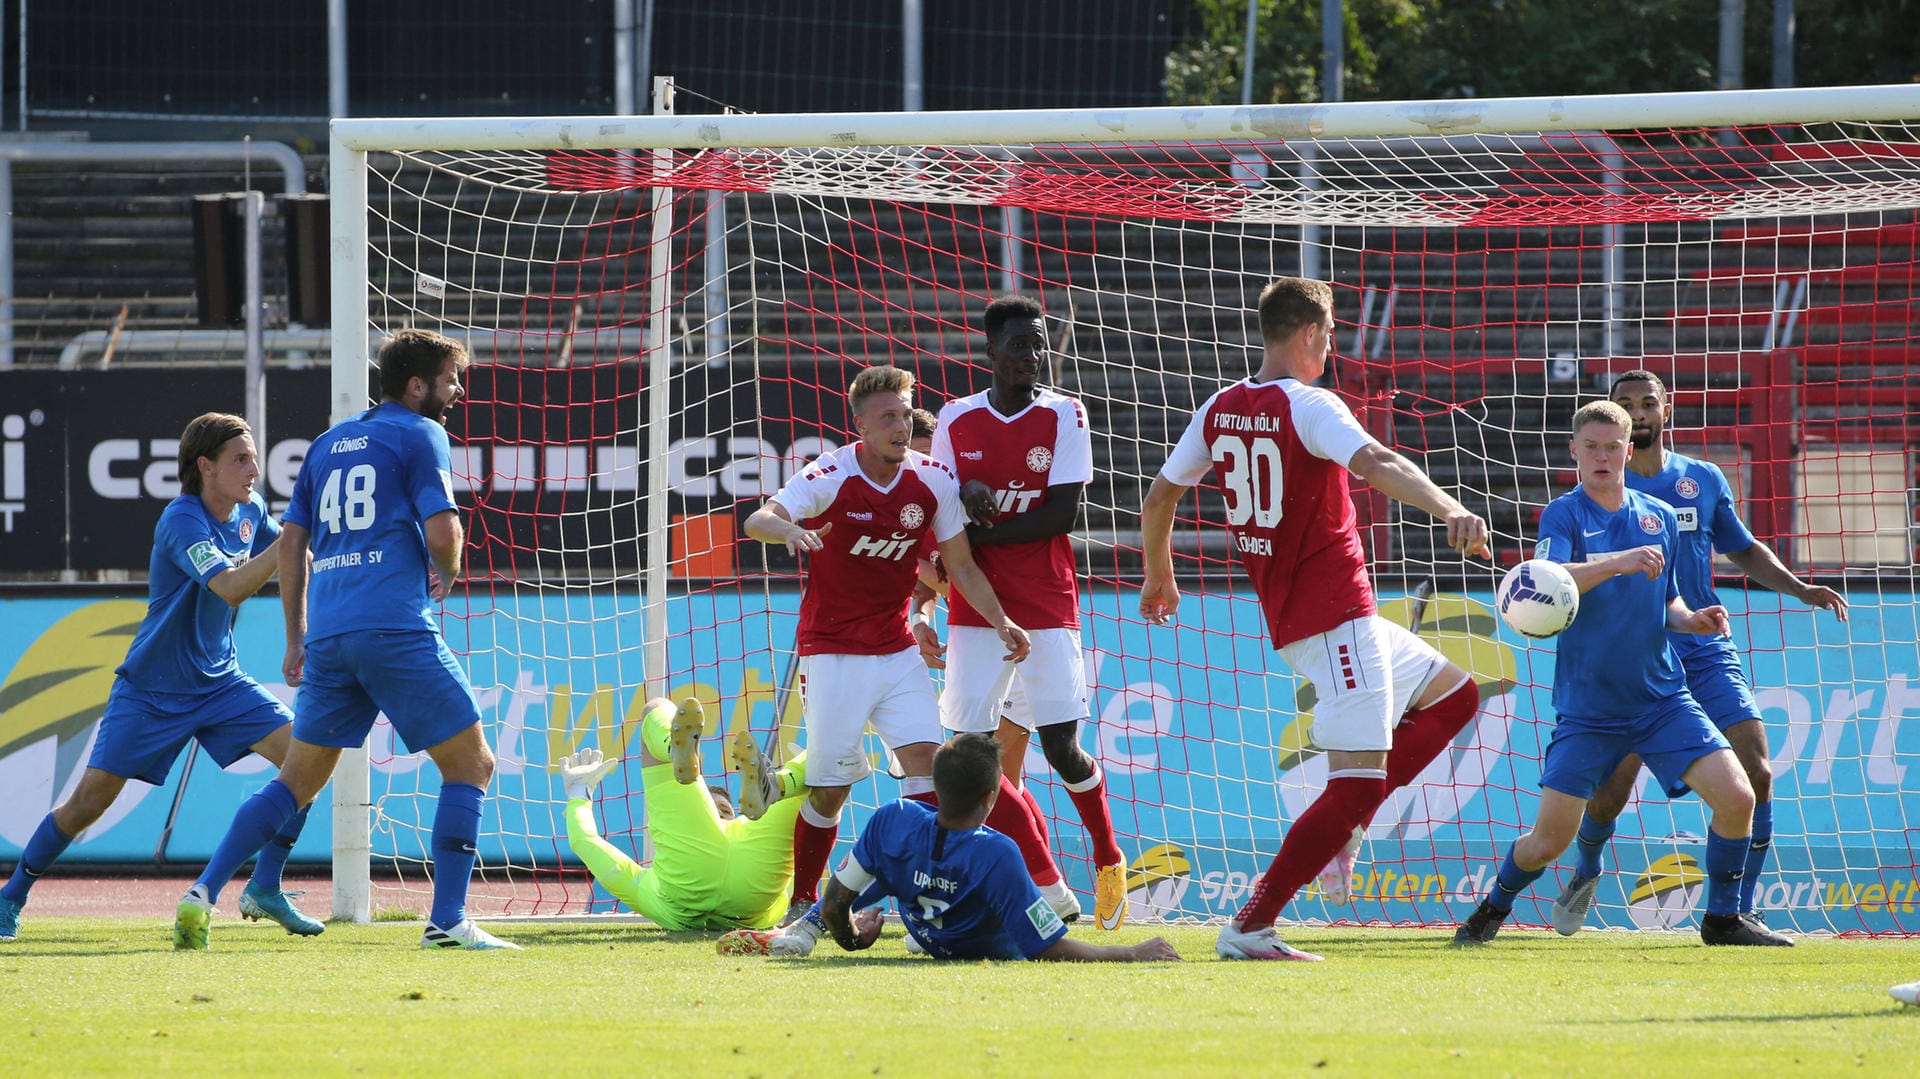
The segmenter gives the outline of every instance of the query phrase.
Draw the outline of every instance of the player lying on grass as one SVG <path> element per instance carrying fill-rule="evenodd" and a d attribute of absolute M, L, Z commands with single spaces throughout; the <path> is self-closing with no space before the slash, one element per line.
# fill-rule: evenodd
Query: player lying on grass
<path fill-rule="evenodd" d="M 903 798 L 879 809 L 862 830 L 854 848 L 830 878 L 817 912 L 827 931 L 845 951 L 869 949 L 879 937 L 882 920 L 877 904 L 890 896 L 897 901 L 903 922 L 917 949 L 940 959 L 1019 959 L 1113 961 L 1179 960 L 1179 954 L 1161 937 L 1128 946 L 1094 946 L 1068 937 L 1067 927 L 1034 884 L 1013 841 L 984 825 L 1003 787 L 999 742 L 991 734 L 959 733 L 934 754 L 933 773 L 939 808 Z M 781 931 L 735 931 L 720 939 L 721 954 L 810 955 L 819 934 L 809 918 Z"/>
<path fill-rule="evenodd" d="M 565 816 L 569 845 L 601 886 L 632 909 L 668 930 L 774 927 L 786 910 L 792 882 L 792 832 L 806 788 L 804 754 L 777 771 L 769 768 L 748 733 L 740 730 L 729 745 L 729 756 L 742 775 L 741 816 L 722 789 L 701 785 L 699 748 L 705 713 L 697 700 L 688 699 L 677 708 L 664 698 L 647 701 L 641 721 L 641 761 L 646 819 L 653 850 L 651 868 L 643 868 L 597 833 L 590 800 L 594 787 L 620 763 L 591 748 L 557 761 L 568 799 Z"/>
<path fill-rule="evenodd" d="M 1712 812 L 1705 854 L 1707 912 L 1701 922 L 1701 938 L 1709 945 L 1787 945 L 1790 940 L 1736 914 L 1755 796 L 1736 756 L 1687 689 L 1686 675 L 1668 639 L 1669 632 L 1725 636 L 1730 628 L 1722 606 L 1691 610 L 1677 588 L 1673 567 L 1680 548 L 1678 520 L 1667 504 L 1628 488 L 1624 479 L 1631 426 L 1627 413 L 1608 400 L 1582 406 L 1573 416 L 1571 448 L 1581 486 L 1549 503 L 1542 515 L 1534 557 L 1563 563 L 1583 595 L 1577 617 L 1557 639 L 1552 703 L 1558 719 L 1541 766 L 1541 799 L 1532 829 L 1511 846 L 1487 897 L 1454 935 L 1460 945 L 1493 941 L 1515 900 L 1572 842 L 1588 798 L 1630 753 L 1638 754 L 1671 797 L 1695 789 Z"/>
<path fill-rule="evenodd" d="M 254 751 L 278 765 L 284 762 L 291 739 L 291 716 L 285 706 L 238 666 L 231 633 L 235 609 L 269 580 L 277 568 L 279 527 L 254 489 L 261 468 L 249 426 L 238 416 L 208 412 L 190 421 L 179 441 L 179 473 L 183 493 L 169 503 L 156 525 L 149 572 L 149 607 L 113 685 L 86 770 L 72 794 L 44 818 L 27 843 L 12 876 L 0 890 L 0 942 L 15 940 L 19 916 L 34 882 L 80 833 L 104 815 L 129 779 L 160 785 L 190 740 L 196 740 L 224 768 Z M 295 908 L 281 889 L 281 871 L 308 816 L 305 807 L 290 816 L 261 850 L 238 907 L 248 919 L 269 918 L 297 935 L 321 934 L 324 925 Z"/>
<path fill-rule="evenodd" d="M 1840 622 L 1848 619 L 1848 603 L 1837 591 L 1805 582 L 1783 565 L 1767 545 L 1755 538 L 1737 514 L 1725 476 L 1713 464 L 1667 450 L 1662 436 L 1673 411 L 1665 384 L 1652 372 L 1635 369 L 1615 378 L 1609 396 L 1626 411 L 1633 425 L 1625 481 L 1628 487 L 1672 505 L 1680 528 L 1674 573 L 1681 597 L 1694 609 L 1720 605 L 1712 583 L 1715 551 L 1725 555 L 1758 585 L 1834 614 Z M 1683 668 L 1689 692 L 1729 742 L 1754 791 L 1755 807 L 1740 887 L 1738 913 L 1746 919 L 1760 918 L 1753 901 L 1772 838 L 1772 772 L 1765 728 L 1734 642 L 1726 635 L 1667 634 Z M 1630 754 L 1589 800 L 1576 837 L 1579 864 L 1552 909 L 1551 922 L 1564 936 L 1579 932 L 1591 904 L 1602 867 L 1602 851 L 1639 778 L 1640 759 Z"/>
<path fill-rule="evenodd" d="M 1447 544 L 1464 556 L 1486 556 L 1487 526 L 1404 457 L 1373 439 L 1336 395 L 1313 385 L 1325 371 L 1334 333 L 1331 287 L 1323 282 L 1283 277 L 1263 288 L 1257 304 L 1263 355 L 1256 375 L 1218 391 L 1197 411 L 1151 487 L 1140 513 L 1146 568 L 1139 602 L 1142 617 L 1158 626 L 1173 622 L 1181 601 L 1171 552 L 1174 514 L 1185 493 L 1212 471 L 1225 489 L 1227 521 L 1235 548 L 1258 597 L 1273 647 L 1318 692 L 1311 738 L 1328 759 L 1327 787 L 1288 829 L 1278 853 L 1235 918 L 1222 929 L 1215 951 L 1225 959 L 1318 960 L 1318 956 L 1288 946 L 1272 929 L 1276 916 L 1316 874 L 1336 899 L 1349 887 L 1355 829 L 1364 827 L 1392 791 L 1413 781 L 1475 716 L 1479 692 L 1469 675 L 1408 630 L 1378 616 L 1348 485 L 1349 472 L 1395 500 L 1421 508 L 1445 524 Z"/>
<path fill-rule="evenodd" d="M 1002 662 L 997 638 L 986 619 L 961 595 L 949 595 L 949 634 L 945 686 L 940 698 L 942 725 L 950 731 L 996 731 L 1003 746 L 1003 768 L 1036 823 L 1046 819 L 1023 775 L 1028 742 L 1036 733 L 1048 764 L 1060 778 L 1086 829 L 1093 859 L 1096 922 L 1102 929 L 1117 929 L 1126 912 L 1125 859 L 1116 839 L 1103 771 L 1078 742 L 1079 726 L 1090 714 L 1072 532 L 1080 521 L 1084 486 L 1093 479 L 1092 438 L 1084 404 L 1040 385 L 1053 369 L 1046 325 L 1040 304 L 1027 296 L 1009 296 L 988 303 L 983 316 L 991 388 L 947 403 L 939 413 L 931 455 L 954 471 L 969 519 L 968 536 L 977 564 L 1012 618 L 1030 634 L 1033 653 L 1017 667 Z"/>

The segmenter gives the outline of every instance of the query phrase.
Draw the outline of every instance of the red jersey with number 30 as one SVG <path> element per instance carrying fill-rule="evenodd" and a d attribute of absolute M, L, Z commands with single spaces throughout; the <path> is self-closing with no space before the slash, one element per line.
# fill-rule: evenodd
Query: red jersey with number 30
<path fill-rule="evenodd" d="M 1234 546 L 1260 600 L 1275 647 L 1317 635 L 1376 610 L 1349 490 L 1346 466 L 1361 448 L 1374 441 L 1333 393 L 1287 378 L 1269 382 L 1242 381 L 1220 390 L 1199 409 L 1159 474 L 1176 484 L 1193 487 L 1211 469 L 1224 487 L 1228 522 Z"/>
<path fill-rule="evenodd" d="M 1051 485 L 1086 483 L 1092 479 L 1091 437 L 1083 405 L 1074 399 L 1043 389 L 1031 403 L 1012 416 L 1002 416 L 988 402 L 987 391 L 951 401 L 941 409 L 932 449 L 933 457 L 952 468 L 961 485 L 979 479 L 994 491 L 998 522 L 1036 509 Z M 1024 629 L 1079 628 L 1077 578 L 1071 539 L 1065 534 L 1031 542 L 973 545 L 972 553 L 1009 618 Z M 950 625 L 983 627 L 989 625 L 957 589 L 949 593 Z"/>
<path fill-rule="evenodd" d="M 868 478 L 857 461 L 857 443 L 831 451 L 802 469 L 773 498 L 795 522 L 816 530 L 830 524 L 821 549 L 810 556 L 798 630 L 798 654 L 889 655 L 915 646 L 907 625 L 908 605 L 916 575 L 916 556 L 926 535 L 942 542 L 964 531 L 965 519 L 953 473 L 931 458 L 910 450 L 891 484 L 881 487 Z"/>

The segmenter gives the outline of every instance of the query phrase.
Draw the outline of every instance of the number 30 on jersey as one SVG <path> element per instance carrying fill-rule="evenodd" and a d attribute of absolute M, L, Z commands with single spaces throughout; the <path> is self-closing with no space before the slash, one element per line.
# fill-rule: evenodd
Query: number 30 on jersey
<path fill-rule="evenodd" d="M 1211 458 L 1222 468 L 1222 481 L 1227 493 L 1226 504 L 1228 526 L 1241 529 L 1250 523 L 1256 528 L 1272 528 L 1281 521 L 1283 485 L 1280 448 L 1272 438 L 1256 437 L 1250 440 L 1234 434 L 1220 434 L 1210 445 Z"/>
<path fill-rule="evenodd" d="M 319 521 L 332 533 L 340 533 L 343 525 L 347 531 L 360 531 L 371 527 L 375 518 L 374 494 L 378 471 L 370 464 L 360 464 L 347 469 L 333 469 L 323 483 L 318 509 Z"/>

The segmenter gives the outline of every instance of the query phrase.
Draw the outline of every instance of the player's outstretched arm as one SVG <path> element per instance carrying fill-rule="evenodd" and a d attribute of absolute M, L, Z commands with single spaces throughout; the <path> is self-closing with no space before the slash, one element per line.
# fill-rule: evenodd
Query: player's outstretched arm
<path fill-rule="evenodd" d="M 279 569 L 279 546 L 282 538 L 277 536 L 267 547 L 244 563 L 221 572 L 207 582 L 207 587 L 231 606 L 237 607 L 242 602 L 256 593 Z"/>
<path fill-rule="evenodd" d="M 1466 509 L 1455 499 L 1440 489 L 1416 466 L 1402 455 L 1378 443 L 1370 443 L 1356 452 L 1347 466 L 1350 472 L 1395 500 L 1421 508 L 1446 524 L 1448 545 L 1465 556 L 1489 557 L 1488 530 L 1484 520 Z"/>
<path fill-rule="evenodd" d="M 1180 595 L 1175 579 L 1171 551 L 1171 531 L 1177 507 L 1189 488 L 1157 475 L 1142 505 L 1141 526 L 1144 555 L 1144 577 L 1139 608 L 1144 619 L 1154 624 L 1165 625 L 1173 619 L 1180 604 Z"/>
<path fill-rule="evenodd" d="M 990 582 L 974 561 L 966 532 L 962 531 L 939 544 L 942 561 L 954 586 L 958 588 L 971 606 L 991 625 L 995 627 L 1009 651 L 1005 658 L 1018 662 L 1023 661 L 1032 647 L 1027 633 L 1007 617 Z"/>
<path fill-rule="evenodd" d="M 1046 961 L 1123 962 L 1182 961 L 1181 957 L 1171 944 L 1162 938 L 1156 937 L 1134 945 L 1092 945 L 1066 935 L 1032 958 Z"/>
<path fill-rule="evenodd" d="M 784 545 L 794 556 L 820 550 L 824 544 L 822 539 L 832 527 L 831 521 L 817 530 L 807 529 L 793 522 L 787 510 L 776 502 L 769 501 L 750 515 L 743 529 L 749 537 L 770 545 Z"/>
<path fill-rule="evenodd" d="M 867 950 L 875 943 L 880 933 L 882 918 L 877 908 L 870 908 L 855 915 L 851 907 L 857 896 L 855 892 L 834 876 L 829 878 L 821 900 L 821 915 L 837 944 L 845 951 Z"/>
<path fill-rule="evenodd" d="M 1846 622 L 1849 616 L 1849 605 L 1845 597 L 1833 589 L 1803 581 L 1783 564 L 1766 544 L 1757 540 L 1744 550 L 1726 556 L 1756 583 L 1775 592 L 1791 596 L 1812 607 L 1832 612 L 1839 621 Z"/>
<path fill-rule="evenodd" d="M 286 640 L 286 652 L 283 661 L 283 676 L 287 685 L 293 687 L 300 686 L 303 676 L 307 622 L 307 589 L 310 563 L 308 547 L 310 532 L 305 526 L 283 522 L 281 535 L 277 538 L 280 586 Z"/>
<path fill-rule="evenodd" d="M 640 885 L 647 871 L 600 835 L 594 821 L 590 798 L 594 787 L 619 763 L 618 759 L 605 760 L 597 749 L 586 749 L 575 755 L 562 757 L 552 765 L 560 772 L 569 800 L 563 813 L 570 848 L 604 889 L 633 910 L 638 910 Z"/>

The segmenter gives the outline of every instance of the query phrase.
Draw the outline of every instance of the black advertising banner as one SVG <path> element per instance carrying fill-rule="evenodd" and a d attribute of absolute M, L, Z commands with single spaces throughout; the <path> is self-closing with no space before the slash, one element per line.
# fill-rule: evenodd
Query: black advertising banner
<path fill-rule="evenodd" d="M 167 502 L 179 494 L 177 455 L 179 434 L 193 417 L 212 410 L 243 414 L 244 371 L 234 367 L 183 367 L 88 371 L 29 369 L 0 372 L 0 463 L 18 454 L 26 464 L 20 475 L 0 466 L 0 572 L 146 570 L 154 526 Z M 268 377 L 267 447 L 263 450 L 261 492 L 274 507 L 283 507 L 310 439 L 326 423 L 329 373 L 323 368 L 273 372 Z"/>
<path fill-rule="evenodd" d="M 448 413 L 457 501 L 469 508 L 469 573 L 476 577 L 601 579 L 636 572 L 642 564 L 648 463 L 641 365 L 629 361 L 547 369 L 479 363 L 467 371 L 468 398 Z M 243 372 L 236 367 L 90 371 L 18 370 L 0 373 L 0 574 L 146 569 L 154 524 L 167 501 L 178 495 L 177 436 L 192 417 L 206 411 L 242 412 Z M 715 541 L 731 541 L 747 515 L 810 459 L 847 441 L 851 425 L 843 393 L 861 364 L 827 357 L 775 363 L 690 364 L 675 371 L 665 476 L 672 518 L 732 512 L 734 522 Z M 328 370 L 270 371 L 261 491 L 277 514 L 284 508 L 310 441 L 327 427 Z M 916 403 L 935 411 L 948 397 L 985 386 L 984 371 L 931 360 L 920 367 Z M 790 567 L 790 558 L 749 542 L 738 545 L 738 572 Z"/>

